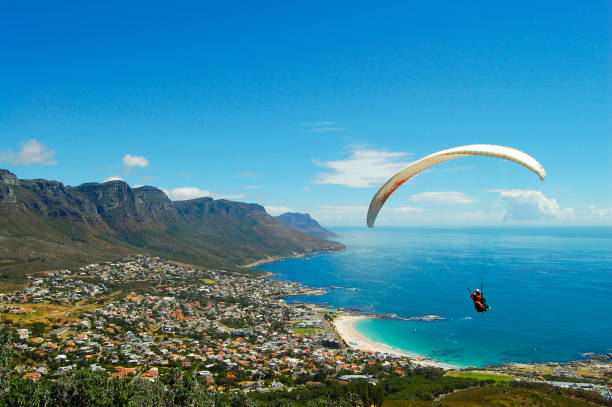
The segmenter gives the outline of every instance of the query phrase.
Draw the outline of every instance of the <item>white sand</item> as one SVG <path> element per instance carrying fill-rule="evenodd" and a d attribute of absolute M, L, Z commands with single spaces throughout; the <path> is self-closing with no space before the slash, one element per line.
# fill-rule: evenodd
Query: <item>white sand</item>
<path fill-rule="evenodd" d="M 396 356 L 410 358 L 416 364 L 421 366 L 434 367 L 446 369 L 456 369 L 459 367 L 435 361 L 424 356 L 394 348 L 388 345 L 370 340 L 359 333 L 355 327 L 355 323 L 364 319 L 372 319 L 371 317 L 355 315 L 340 314 L 334 319 L 333 324 L 337 332 L 347 344 L 351 348 L 363 351 L 376 353 L 378 352 Z"/>

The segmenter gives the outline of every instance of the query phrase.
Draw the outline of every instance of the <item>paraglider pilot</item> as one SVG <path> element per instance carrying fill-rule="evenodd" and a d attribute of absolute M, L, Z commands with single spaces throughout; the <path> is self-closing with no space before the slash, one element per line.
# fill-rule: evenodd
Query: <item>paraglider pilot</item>
<path fill-rule="evenodd" d="M 486 300 L 483 295 L 483 294 L 480 289 L 477 289 L 472 292 L 471 297 L 474 303 L 475 308 L 478 313 L 487 312 L 485 311 L 489 310 L 489 306 L 487 305 Z"/>

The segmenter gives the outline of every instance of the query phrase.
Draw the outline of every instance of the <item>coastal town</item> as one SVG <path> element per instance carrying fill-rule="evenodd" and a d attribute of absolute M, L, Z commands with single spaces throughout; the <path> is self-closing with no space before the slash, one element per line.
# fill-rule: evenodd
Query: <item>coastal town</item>
<path fill-rule="evenodd" d="M 0 315 L 2 327 L 15 331 L 15 372 L 32 380 L 54 380 L 82 368 L 105 372 L 114 377 L 131 380 L 138 378 L 152 382 L 173 368 L 191 371 L 211 389 L 221 392 L 239 390 L 250 392 L 290 391 L 301 386 L 316 385 L 329 378 L 343 382 L 361 379 L 376 385 L 380 371 L 401 376 L 419 365 L 456 371 L 456 367 L 398 350 L 363 337 L 354 327 L 355 322 L 368 316 L 306 304 L 286 302 L 287 297 L 322 294 L 324 290 L 254 274 L 245 269 L 244 273 L 199 268 L 147 255 L 137 255 L 112 262 L 92 264 L 72 270 L 48 271 L 44 276 L 31 278 L 27 287 L 10 293 L 0 294 Z M 601 356 L 565 364 L 512 364 L 462 371 L 468 375 L 480 372 L 526 381 L 545 382 L 555 385 L 592 390 L 610 398 L 609 379 L 612 372 L 611 358 Z M 428 315 L 423 323 L 440 318 Z"/>
<path fill-rule="evenodd" d="M 59 377 L 81 367 L 106 371 L 113 376 L 154 381 L 163 371 L 176 367 L 193 370 L 215 390 L 242 389 L 248 391 L 288 390 L 312 381 L 313 377 L 339 376 L 346 380 L 358 378 L 374 379 L 367 371 L 377 367 L 402 371 L 412 366 L 409 358 L 373 352 L 367 353 L 345 347 L 328 320 L 325 310 L 303 304 L 289 304 L 283 298 L 298 295 L 312 295 L 322 292 L 295 283 L 218 270 L 201 270 L 171 263 L 155 257 L 140 255 L 113 262 L 93 264 L 73 270 L 50 272 L 41 278 L 33 279 L 27 288 L 0 296 L 2 326 L 13 328 L 18 336 L 15 347 L 18 357 L 15 369 L 32 380 Z"/>

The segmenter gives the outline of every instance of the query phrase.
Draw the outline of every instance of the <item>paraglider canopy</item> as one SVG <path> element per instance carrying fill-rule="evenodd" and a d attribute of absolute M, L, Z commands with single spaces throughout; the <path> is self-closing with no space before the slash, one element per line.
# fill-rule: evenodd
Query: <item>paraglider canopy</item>
<path fill-rule="evenodd" d="M 386 201 L 396 189 L 400 187 L 403 183 L 417 174 L 433 166 L 443 162 L 458 158 L 475 155 L 496 157 L 508 160 L 524 166 L 537 174 L 541 180 L 545 179 L 546 173 L 541 164 L 532 157 L 522 151 L 509 147 L 496 145 L 478 144 L 457 147 L 437 152 L 427 156 L 414 162 L 393 176 L 380 188 L 371 201 L 367 216 L 367 224 L 369 228 L 373 227 L 376 218 L 379 212 Z"/>

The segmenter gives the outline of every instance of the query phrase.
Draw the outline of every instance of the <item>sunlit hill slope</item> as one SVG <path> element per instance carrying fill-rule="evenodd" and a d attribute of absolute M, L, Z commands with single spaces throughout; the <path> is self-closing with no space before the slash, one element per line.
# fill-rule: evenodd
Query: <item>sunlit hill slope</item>
<path fill-rule="evenodd" d="M 172 202 L 159 188 L 148 186 L 133 188 L 123 181 L 113 181 L 102 183 L 87 183 L 74 187 L 43 179 L 21 180 L 7 170 L 0 170 L 0 260 L 0 272 L 7 283 L 29 271 L 66 267 L 103 259 L 112 259 L 136 252 L 148 252 L 174 260 L 201 265 L 232 267 L 270 256 L 281 256 L 325 250 L 338 250 L 344 248 L 341 244 L 321 239 L 293 229 L 268 214 L 261 205 L 206 198 Z"/>

